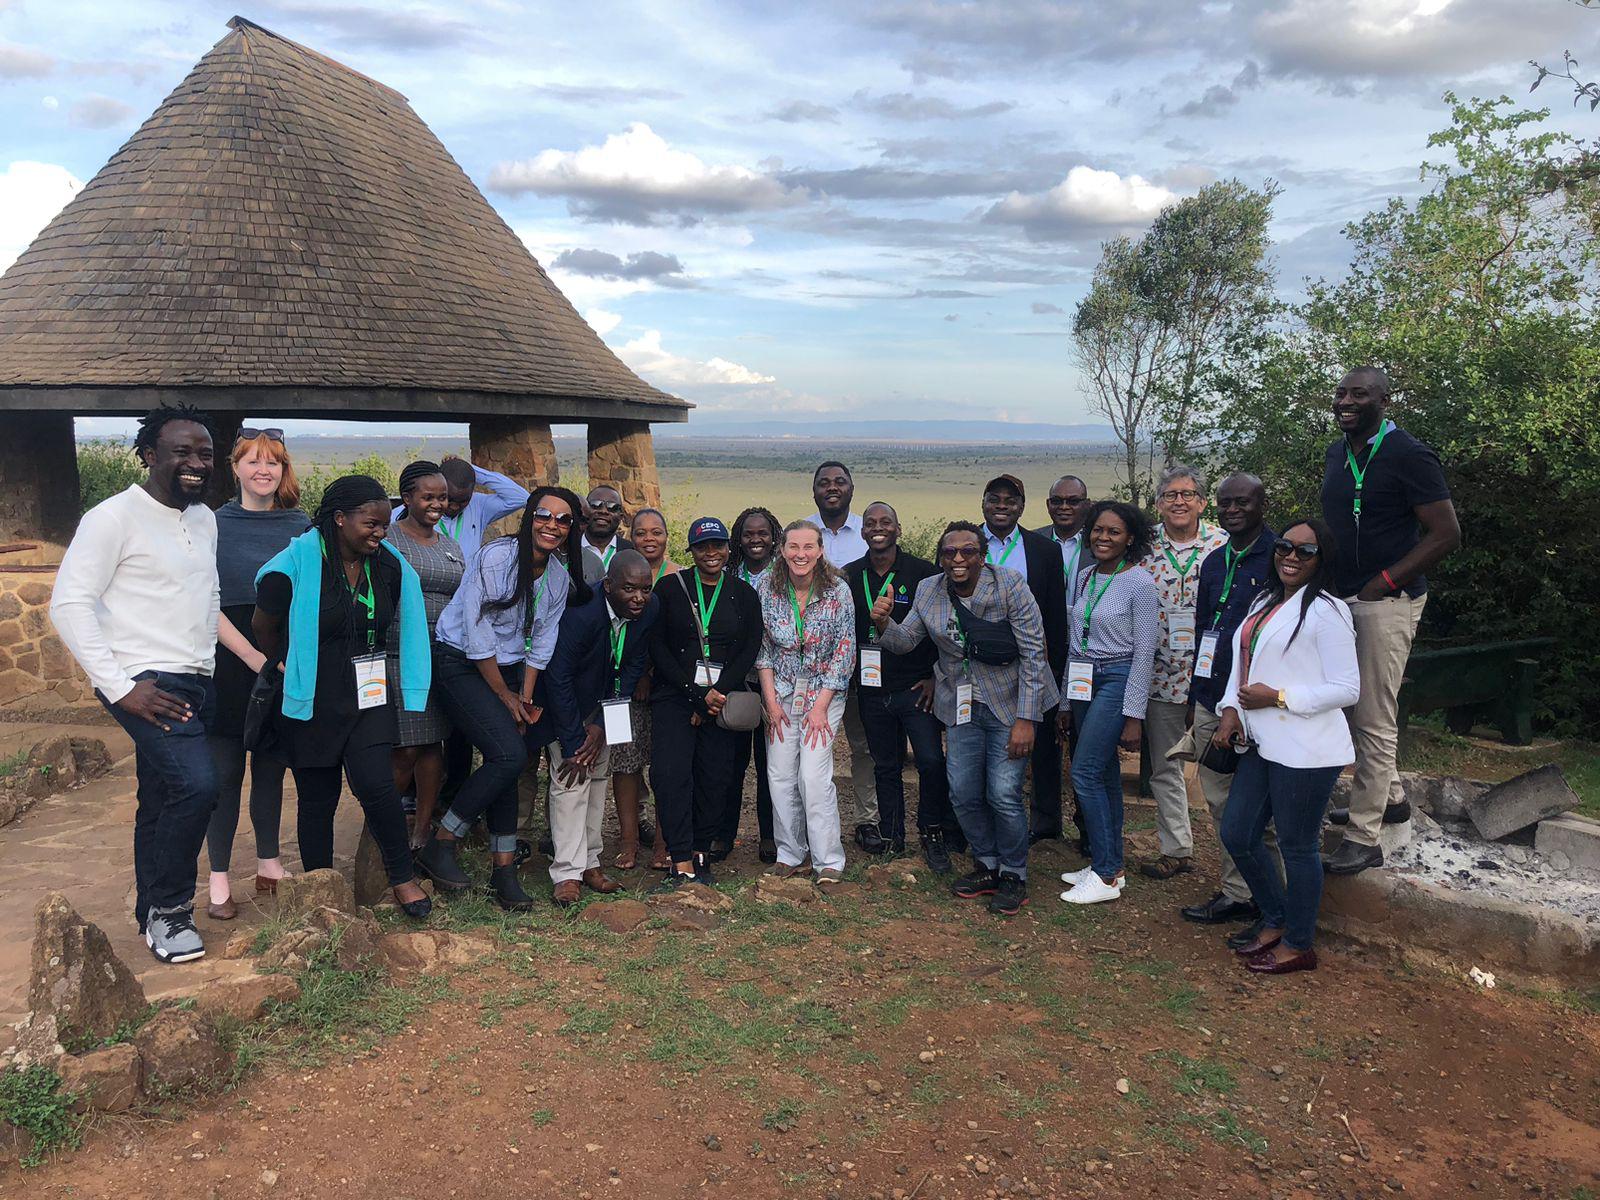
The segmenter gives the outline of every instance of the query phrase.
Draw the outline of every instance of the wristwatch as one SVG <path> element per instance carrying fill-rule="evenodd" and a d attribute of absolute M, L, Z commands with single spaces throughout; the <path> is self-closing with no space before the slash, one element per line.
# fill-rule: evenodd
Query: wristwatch
<path fill-rule="evenodd" d="M 1280 709 L 1287 709 L 1286 691 L 1282 689 L 1278 689 L 1276 697 L 1276 707 Z"/>

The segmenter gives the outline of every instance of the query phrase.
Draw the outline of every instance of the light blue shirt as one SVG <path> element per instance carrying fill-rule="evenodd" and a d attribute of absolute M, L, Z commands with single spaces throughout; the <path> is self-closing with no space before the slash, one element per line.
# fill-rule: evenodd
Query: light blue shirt
<path fill-rule="evenodd" d="M 530 496 L 529 491 L 507 476 L 473 465 L 477 483 L 490 489 L 489 493 L 475 493 L 457 518 L 443 517 L 438 525 L 439 530 L 456 540 L 469 564 L 483 545 L 484 531 L 501 518 L 524 507 Z"/>
<path fill-rule="evenodd" d="M 1062 556 L 1067 608 L 1069 612 L 1075 604 L 1079 591 L 1081 568 L 1089 564 L 1084 555 L 1084 532 L 1080 529 L 1078 533 L 1063 541 L 1052 531 L 1051 536 L 1058 546 Z"/>
<path fill-rule="evenodd" d="M 1026 550 L 1022 543 L 1022 529 L 1020 525 L 1016 526 L 1008 538 L 1001 539 L 984 523 L 983 528 L 987 549 L 987 560 L 990 564 L 1018 572 L 1026 582 L 1028 576 Z"/>
<path fill-rule="evenodd" d="M 565 567 L 552 555 L 542 579 L 534 586 L 538 601 L 531 625 L 526 628 L 526 605 L 519 604 L 503 609 L 485 608 L 486 603 L 508 596 L 514 591 L 517 571 L 517 547 L 514 539 L 503 538 L 490 541 L 469 564 L 457 591 L 440 616 L 435 629 L 436 641 L 453 647 L 473 661 L 494 658 L 501 666 L 521 663 L 540 671 L 549 664 L 572 583 Z"/>
<path fill-rule="evenodd" d="M 822 545 L 825 558 L 836 568 L 841 568 L 865 556 L 870 550 L 861 533 L 862 521 L 858 514 L 849 513 L 838 531 L 829 530 L 818 511 L 805 518 L 821 529 Z"/>

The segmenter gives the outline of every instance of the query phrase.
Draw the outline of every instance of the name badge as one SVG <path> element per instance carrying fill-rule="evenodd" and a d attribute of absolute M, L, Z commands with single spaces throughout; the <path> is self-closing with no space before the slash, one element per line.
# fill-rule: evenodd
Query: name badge
<path fill-rule="evenodd" d="M 695 683 L 700 686 L 710 688 L 714 685 L 722 670 L 722 664 L 700 660 L 696 666 Z"/>
<path fill-rule="evenodd" d="M 386 659 L 383 654 L 357 657 L 353 659 L 356 681 L 356 696 L 359 711 L 383 706 L 387 701 Z"/>
<path fill-rule="evenodd" d="M 1067 700 L 1087 702 L 1091 700 L 1093 695 L 1093 663 L 1087 660 L 1075 659 L 1069 661 L 1067 685 Z"/>
<path fill-rule="evenodd" d="M 957 684 L 956 693 L 956 705 L 955 724 L 959 726 L 970 723 L 972 718 L 973 700 L 973 685 L 969 683 Z"/>
<path fill-rule="evenodd" d="M 792 711 L 799 716 L 806 713 L 810 707 L 811 695 L 809 688 L 797 682 L 792 698 Z"/>
<path fill-rule="evenodd" d="M 860 665 L 859 680 L 861 685 L 867 687 L 882 687 L 882 651 L 878 648 L 861 647 L 860 652 Z"/>
<path fill-rule="evenodd" d="M 632 735 L 630 705 L 627 699 L 602 701 L 603 730 L 608 747 L 630 744 L 633 740 Z"/>
<path fill-rule="evenodd" d="M 1220 637 L 1219 631 L 1211 630 L 1201 635 L 1194 668 L 1194 677 L 1202 679 L 1211 679 L 1216 652 Z"/>
<path fill-rule="evenodd" d="M 1167 612 L 1168 623 L 1167 642 L 1169 650 L 1179 652 L 1187 652 L 1195 649 L 1196 639 L 1196 615 L 1193 609 L 1172 609 Z"/>

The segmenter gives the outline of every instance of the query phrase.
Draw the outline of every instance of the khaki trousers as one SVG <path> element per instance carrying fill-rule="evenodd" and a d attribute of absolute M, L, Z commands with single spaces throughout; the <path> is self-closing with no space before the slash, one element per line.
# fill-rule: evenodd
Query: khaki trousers
<path fill-rule="evenodd" d="M 1360 679 L 1360 698 L 1347 714 L 1356 756 L 1350 802 L 1350 820 L 1344 837 L 1359 845 L 1377 846 L 1384 811 L 1398 785 L 1398 696 L 1413 641 L 1427 598 L 1400 596 L 1371 601 L 1347 600 L 1353 617 Z"/>
<path fill-rule="evenodd" d="M 562 782 L 557 769 L 564 760 L 559 742 L 552 742 L 547 749 L 551 764 L 549 792 L 549 821 L 554 850 L 549 872 L 553 883 L 579 879 L 586 870 L 599 867 L 602 848 L 602 828 L 609 775 L 609 747 L 601 751 L 594 768 L 583 782 L 571 786 Z"/>
<path fill-rule="evenodd" d="M 1182 737 L 1188 726 L 1187 705 L 1150 699 L 1143 725 L 1149 747 L 1151 762 L 1150 789 L 1156 803 L 1156 818 L 1161 854 L 1175 858 L 1193 857 L 1193 842 L 1183 761 L 1166 757 L 1167 753 Z"/>
<path fill-rule="evenodd" d="M 1222 815 L 1227 802 L 1233 776 L 1217 773 L 1197 763 L 1196 776 L 1212 817 L 1214 832 L 1220 829 Z M 1220 888 L 1228 898 L 1237 902 L 1250 902 L 1252 894 L 1229 853 L 1218 838 L 1220 861 Z M 1197 753 L 1203 750 L 1214 734 L 1220 721 L 1217 714 L 1197 702 L 1194 717 L 1194 740 Z M 1269 824 L 1265 833 L 1264 843 L 1266 851 L 1279 877 L 1283 878 L 1283 867 L 1273 825 Z"/>
<path fill-rule="evenodd" d="M 879 819 L 875 769 L 860 712 L 857 689 L 851 688 L 847 695 L 842 726 L 850 747 L 851 781 L 854 800 L 854 821 L 847 823 L 856 825 L 865 824 L 878 825 Z"/>

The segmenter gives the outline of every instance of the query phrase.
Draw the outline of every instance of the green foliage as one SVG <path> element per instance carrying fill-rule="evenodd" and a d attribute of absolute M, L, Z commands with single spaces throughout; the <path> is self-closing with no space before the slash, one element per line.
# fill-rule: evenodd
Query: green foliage
<path fill-rule="evenodd" d="M 8 778 L 18 774 L 25 768 L 29 757 L 29 752 L 25 750 L 19 750 L 10 755 L 0 758 L 0 779 Z"/>
<path fill-rule="evenodd" d="M 97 439 L 80 443 L 77 447 L 77 461 L 80 495 L 80 515 L 110 497 L 145 479 L 146 471 L 135 455 L 130 444 L 118 439 Z"/>
<path fill-rule="evenodd" d="M 0 1121 L 25 1131 L 33 1139 L 29 1151 L 20 1161 L 24 1167 L 36 1167 L 59 1148 L 77 1148 L 81 1140 L 81 1120 L 70 1111 L 77 1094 L 61 1091 L 61 1076 L 41 1063 L 22 1070 L 12 1069 L 0 1073 Z"/>

